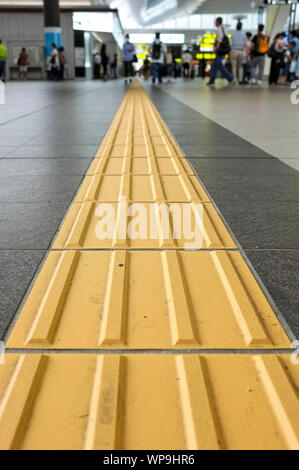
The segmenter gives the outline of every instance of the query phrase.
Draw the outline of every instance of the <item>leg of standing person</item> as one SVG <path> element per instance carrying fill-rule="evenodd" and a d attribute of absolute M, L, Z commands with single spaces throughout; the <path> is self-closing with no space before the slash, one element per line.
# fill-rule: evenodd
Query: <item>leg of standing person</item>
<path fill-rule="evenodd" d="M 235 77 L 238 81 L 241 81 L 241 74 L 242 66 L 244 58 L 244 53 L 242 51 L 238 51 L 237 64 L 237 71 Z"/>
<path fill-rule="evenodd" d="M 262 82 L 263 80 L 264 71 L 265 63 L 265 57 L 264 55 L 262 56 L 258 56 L 258 69 L 259 71 L 257 76 L 258 82 Z"/>
<path fill-rule="evenodd" d="M 159 63 L 158 64 L 158 77 L 159 83 L 162 83 L 163 69 L 163 64 Z"/>
<path fill-rule="evenodd" d="M 248 65 L 247 61 L 246 63 L 245 61 L 242 65 L 243 69 L 243 74 L 242 83 L 245 84 L 247 79 Z"/>
<path fill-rule="evenodd" d="M 233 76 L 237 78 L 237 63 L 238 59 L 237 52 L 236 50 L 232 50 L 230 55 L 230 59 L 231 63 L 232 71 Z"/>
<path fill-rule="evenodd" d="M 257 57 L 253 57 L 251 63 L 251 78 L 252 82 L 255 82 L 256 80 L 256 75 L 257 63 L 258 55 Z"/>
<path fill-rule="evenodd" d="M 129 64 L 129 70 L 130 78 L 132 79 L 134 76 L 134 72 L 133 61 L 130 61 Z"/>
<path fill-rule="evenodd" d="M 60 80 L 64 80 L 64 64 L 61 64 L 60 67 Z"/>
<path fill-rule="evenodd" d="M 158 79 L 158 63 L 154 62 L 153 64 L 152 62 L 152 83 L 154 84 L 156 80 L 157 77 Z"/>
<path fill-rule="evenodd" d="M 0 63 L 0 80 L 1 78 L 4 82 L 5 81 L 6 75 L 6 64 L 4 60 L 1 60 Z"/>

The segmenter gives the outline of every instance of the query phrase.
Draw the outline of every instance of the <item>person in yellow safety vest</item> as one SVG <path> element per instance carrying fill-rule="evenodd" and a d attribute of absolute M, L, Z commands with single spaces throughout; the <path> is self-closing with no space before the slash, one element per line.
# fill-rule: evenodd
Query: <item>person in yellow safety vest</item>
<path fill-rule="evenodd" d="M 0 38 L 0 80 L 3 80 L 5 83 L 6 73 L 6 67 L 7 49 L 6 47 L 3 43 L 2 45 L 2 41 Z"/>

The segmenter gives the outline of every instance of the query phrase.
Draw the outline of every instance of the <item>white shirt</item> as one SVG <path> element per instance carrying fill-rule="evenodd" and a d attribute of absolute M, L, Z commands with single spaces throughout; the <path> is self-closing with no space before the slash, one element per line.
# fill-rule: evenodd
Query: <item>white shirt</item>
<path fill-rule="evenodd" d="M 57 49 L 53 49 L 51 54 L 50 55 L 53 60 L 54 57 L 54 63 L 50 64 L 55 67 L 59 67 L 60 64 L 58 51 Z"/>
<path fill-rule="evenodd" d="M 182 62 L 184 63 L 188 63 L 190 66 L 192 63 L 193 58 L 191 53 L 189 52 L 184 52 L 182 55 Z"/>
<path fill-rule="evenodd" d="M 173 56 L 171 52 L 167 52 L 166 55 L 166 64 L 168 64 L 169 65 L 173 63 Z"/>
<path fill-rule="evenodd" d="M 226 35 L 226 32 L 223 26 L 219 26 L 218 28 L 217 26 L 216 33 L 216 42 L 222 42 L 224 35 L 225 33 Z M 224 30 L 224 34 L 223 32 Z"/>

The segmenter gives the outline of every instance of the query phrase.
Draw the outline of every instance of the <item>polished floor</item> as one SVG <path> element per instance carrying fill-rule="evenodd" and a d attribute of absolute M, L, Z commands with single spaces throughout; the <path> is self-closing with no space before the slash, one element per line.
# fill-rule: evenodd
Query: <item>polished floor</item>
<path fill-rule="evenodd" d="M 299 449 L 298 366 L 290 360 L 292 333 L 287 323 L 288 317 L 281 314 L 250 264 L 244 250 L 210 194 L 214 192 L 215 184 L 204 185 L 202 181 L 211 170 L 202 171 L 196 161 L 208 146 L 213 135 L 214 152 L 223 148 L 223 158 L 234 149 L 234 159 L 247 160 L 254 147 L 202 116 L 191 117 L 197 137 L 187 136 L 197 144 L 197 157 L 187 158 L 142 86 L 136 81 L 129 89 L 94 157 L 45 257 L 45 262 L 32 284 L 32 290 L 10 326 L 5 362 L 0 371 L 0 449 L 7 449 Z M 169 238 L 159 230 L 157 239 L 146 224 L 146 237 L 136 238 L 128 231 L 124 238 L 118 230 L 113 230 L 110 242 L 100 236 L 99 229 L 107 226 L 107 219 L 102 219 L 99 210 L 121 206 L 121 198 L 137 204 L 146 214 L 151 203 L 190 207 L 193 212 L 199 206 L 203 211 L 202 242 L 190 249 L 183 238 L 175 236 L 178 228 L 175 224 Z M 188 110 L 180 109 L 167 97 L 168 126 L 176 127 L 170 116 L 178 114 L 188 122 Z M 231 194 L 238 189 L 233 180 L 238 179 L 231 162 L 225 161 L 233 176 L 225 183 L 231 186 Z M 148 91 L 163 111 L 163 92 L 154 88 Z M 264 152 L 256 148 L 254 159 L 262 158 Z M 139 217 L 134 226 L 138 233 L 143 220 Z M 243 200 L 233 199 L 235 207 L 242 206 Z M 229 207 L 232 202 L 229 193 L 224 202 Z M 162 228 L 156 210 L 156 226 Z"/>

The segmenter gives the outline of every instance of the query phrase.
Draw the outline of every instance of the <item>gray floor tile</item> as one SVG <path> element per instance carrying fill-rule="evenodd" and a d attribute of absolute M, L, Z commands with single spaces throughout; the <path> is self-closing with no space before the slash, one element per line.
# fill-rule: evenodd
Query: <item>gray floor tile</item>
<path fill-rule="evenodd" d="M 9 158 L 0 160 L 0 175 L 3 176 L 34 175 L 38 176 L 59 175 L 84 175 L 90 164 L 89 159 L 85 158 L 61 159 L 55 158 L 41 159 L 35 158 L 17 159 Z"/>
<path fill-rule="evenodd" d="M 60 204 L 26 203 L 12 203 L 6 204 L 0 203 L 0 249 L 47 249 L 68 207 L 68 203 Z"/>
<path fill-rule="evenodd" d="M 299 339 L 299 298 L 298 294 L 299 276 L 299 250 L 247 250 L 246 254 L 264 283 L 274 301 L 284 316 L 297 339 Z"/>
<path fill-rule="evenodd" d="M 14 315 L 16 310 L 24 295 L 36 270 L 38 267 L 44 254 L 44 251 L 36 251 L 32 250 L 28 251 L 6 251 L 0 250 L 0 283 L 1 287 L 0 294 L 0 338 L 2 338 Z"/>
<path fill-rule="evenodd" d="M 245 249 L 253 248 L 274 249 L 299 249 L 299 234 L 298 230 L 299 218 L 299 203 L 281 202 L 276 202 L 264 204 L 261 202 L 246 202 L 240 200 L 234 204 L 230 205 L 222 198 L 216 197 L 214 199 L 224 218 L 240 244 Z"/>
<path fill-rule="evenodd" d="M 29 175 L 25 176 L 6 176 L 1 174 L 0 179 L 0 202 L 41 202 L 45 203 L 50 202 L 61 203 L 65 202 L 70 203 L 82 179 L 82 176 L 68 175 L 43 176 L 34 175 L 34 176 Z"/>
<path fill-rule="evenodd" d="M 19 147 L 15 146 L 2 145 L 1 138 L 0 141 L 0 158 L 4 157 L 5 156 L 18 148 Z"/>
<path fill-rule="evenodd" d="M 59 145 L 55 144 L 51 144 L 38 146 L 27 145 L 29 146 L 23 146 L 14 151 L 7 156 L 9 158 L 63 158 L 93 158 L 99 146 L 95 145 L 81 145 L 77 146 L 73 145 Z"/>

